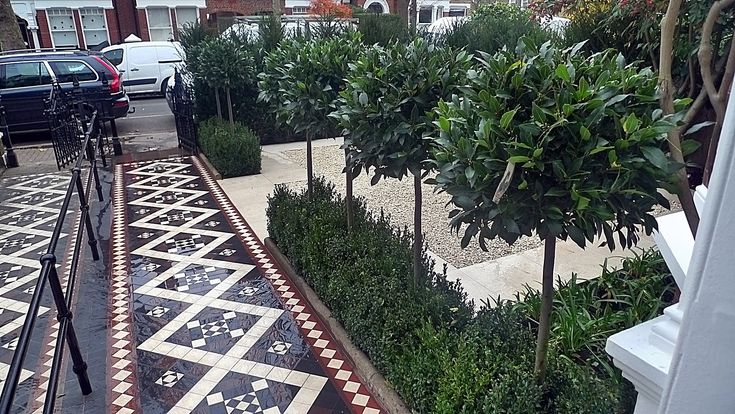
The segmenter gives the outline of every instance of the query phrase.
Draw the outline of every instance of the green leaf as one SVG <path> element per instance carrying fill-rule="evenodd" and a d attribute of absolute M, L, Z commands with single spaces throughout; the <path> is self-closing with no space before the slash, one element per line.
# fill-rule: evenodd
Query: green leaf
<path fill-rule="evenodd" d="M 624 122 L 623 125 L 623 130 L 628 134 L 637 131 L 640 125 L 640 122 L 636 116 L 635 113 L 631 113 Z"/>
<path fill-rule="evenodd" d="M 572 82 L 571 81 L 571 78 L 567 67 L 566 64 L 559 64 L 556 69 L 555 72 L 556 76 L 561 79 L 568 83 Z"/>
<path fill-rule="evenodd" d="M 534 150 L 533 154 L 533 158 L 539 158 L 543 152 L 543 148 L 538 148 Z"/>
<path fill-rule="evenodd" d="M 641 151 L 646 159 L 658 168 L 662 169 L 666 169 L 669 163 L 668 159 L 662 150 L 656 147 L 650 147 L 641 147 Z"/>
<path fill-rule="evenodd" d="M 500 124 L 503 129 L 507 129 L 514 117 L 518 109 L 514 109 L 504 113 L 501 117 Z"/>
<path fill-rule="evenodd" d="M 465 170 L 465 175 L 469 183 L 474 186 L 476 179 L 476 174 L 474 169 L 472 166 L 468 166 Z"/>
<path fill-rule="evenodd" d="M 710 121 L 706 121 L 694 125 L 690 128 L 683 134 L 684 136 L 689 135 L 695 133 L 703 128 L 716 124 L 714 122 Z"/>
<path fill-rule="evenodd" d="M 449 132 L 450 128 L 450 124 L 448 120 L 444 117 L 443 116 L 438 119 L 438 122 L 441 130 L 445 132 Z"/>
<path fill-rule="evenodd" d="M 530 158 L 526 156 L 513 156 L 509 158 L 508 161 L 516 164 L 523 163 L 530 161 Z"/>
<path fill-rule="evenodd" d="M 546 116 L 542 109 L 535 103 L 532 103 L 532 111 L 533 117 L 535 122 L 542 124 L 545 122 Z"/>
<path fill-rule="evenodd" d="M 701 142 L 691 139 L 687 139 L 689 140 L 683 140 L 681 143 L 681 149 L 684 156 L 687 156 L 692 154 L 698 150 L 701 146 Z"/>
<path fill-rule="evenodd" d="M 583 125 L 581 126 L 580 127 L 580 135 L 583 141 L 587 141 L 590 139 L 591 135 L 591 133 L 588 128 L 587 128 Z"/>

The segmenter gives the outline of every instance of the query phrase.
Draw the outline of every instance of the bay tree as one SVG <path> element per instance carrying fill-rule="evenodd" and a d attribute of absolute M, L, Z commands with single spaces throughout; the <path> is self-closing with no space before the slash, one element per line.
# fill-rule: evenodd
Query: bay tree
<path fill-rule="evenodd" d="M 297 133 L 306 134 L 307 190 L 310 198 L 313 190 L 312 138 L 334 133 L 337 129 L 337 121 L 328 116 L 336 109 L 340 91 L 344 89 L 350 62 L 358 57 L 362 46 L 359 33 L 351 32 L 338 37 L 320 38 L 310 40 L 296 39 L 282 43 L 280 47 L 267 54 L 265 58 L 264 70 L 259 76 L 260 100 L 271 103 L 276 111 L 278 120 L 289 126 Z"/>
<path fill-rule="evenodd" d="M 233 37 L 211 37 L 203 40 L 191 48 L 191 57 L 187 62 L 187 68 L 193 75 L 195 80 L 201 82 L 214 89 L 215 93 L 218 117 L 222 119 L 222 112 L 219 91 L 223 89 L 226 95 L 228 113 L 230 124 L 234 128 L 233 108 L 231 94 L 231 88 L 241 88 L 245 85 L 255 85 L 257 81 L 257 73 L 255 69 L 255 56 L 248 43 L 239 41 Z"/>
<path fill-rule="evenodd" d="M 351 133 L 345 137 L 344 147 L 348 152 L 358 175 L 361 170 L 374 173 L 371 184 L 375 185 L 383 178 L 402 179 L 409 176 L 413 178 L 415 194 L 413 262 L 414 279 L 417 285 L 421 282 L 422 266 L 422 233 L 421 228 L 422 180 L 432 168 L 429 158 L 433 140 L 427 133 L 432 130 L 433 109 L 440 100 L 451 98 L 465 82 L 467 72 L 471 66 L 471 57 L 465 52 L 437 46 L 422 39 L 417 39 L 408 44 L 394 43 L 384 48 L 376 45 L 350 66 L 346 89 L 342 94 L 342 105 L 336 115 L 340 119 L 342 127 Z"/>
<path fill-rule="evenodd" d="M 553 299 L 553 275 L 556 239 L 571 240 L 582 248 L 600 238 L 612 250 L 616 245 L 628 249 L 637 243 L 641 230 L 650 235 L 657 225 L 651 209 L 658 204 L 668 207 L 668 201 L 658 190 L 671 187 L 672 175 L 676 170 L 662 149 L 666 148 L 666 133 L 676 125 L 676 116 L 664 116 L 659 108 L 656 75 L 649 69 L 625 64 L 623 57 L 612 50 L 586 57 L 579 53 L 582 43 L 561 51 L 546 43 L 539 48 L 529 43 L 521 44 L 521 57 L 505 50 L 491 56 L 484 54 L 478 71 L 470 71 L 465 92 L 437 105 L 435 164 L 438 170 L 435 182 L 438 188 L 450 195 L 455 208 L 450 214 L 452 228 L 458 233 L 463 229 L 462 248 L 476 238 L 482 250 L 487 250 L 487 240 L 500 237 L 510 245 L 523 236 L 538 236 L 544 243 L 542 302 L 539 318 L 535 368 L 539 381 L 544 382 Z M 680 111 L 688 102 L 679 101 L 676 106 Z"/>

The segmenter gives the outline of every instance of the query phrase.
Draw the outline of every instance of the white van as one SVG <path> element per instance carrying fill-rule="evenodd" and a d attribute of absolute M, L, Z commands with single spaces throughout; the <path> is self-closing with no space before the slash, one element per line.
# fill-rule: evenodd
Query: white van
<path fill-rule="evenodd" d="M 183 64 L 183 50 L 178 42 L 160 41 L 151 41 L 145 42 L 139 41 L 137 42 L 128 42 L 107 47 L 102 50 L 103 55 L 116 66 L 121 74 L 125 90 L 130 94 L 143 93 L 157 93 L 164 94 L 168 78 L 173 76 L 175 67 Z"/>

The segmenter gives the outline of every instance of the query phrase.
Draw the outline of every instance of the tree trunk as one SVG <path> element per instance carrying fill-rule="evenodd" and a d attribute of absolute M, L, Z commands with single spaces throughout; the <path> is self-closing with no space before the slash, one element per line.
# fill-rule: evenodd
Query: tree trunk
<path fill-rule="evenodd" d="M 351 165 L 349 154 L 347 149 L 345 149 L 346 181 L 346 211 L 347 227 L 348 233 L 351 233 L 354 225 L 354 218 L 353 195 L 353 184 L 352 163 Z"/>
<path fill-rule="evenodd" d="M 311 201 L 313 196 L 313 171 L 312 148 L 312 140 L 311 133 L 307 132 L 306 137 L 306 146 L 307 144 L 306 152 L 307 174 L 307 192 L 309 201 Z"/>
<path fill-rule="evenodd" d="M 414 234 L 413 257 L 413 267 L 414 279 L 416 287 L 420 286 L 422 279 L 422 253 L 423 239 L 421 222 L 422 196 L 421 178 L 420 173 L 414 175 L 415 198 L 414 215 Z"/>
<path fill-rule="evenodd" d="M 732 83 L 735 70 L 735 42 L 731 42 L 722 80 L 719 89 L 715 84 L 715 78 L 712 65 L 714 52 L 711 38 L 714 27 L 723 11 L 735 4 L 735 0 L 719 0 L 712 4 L 702 28 L 702 35 L 698 55 L 703 84 L 711 104 L 716 114 L 716 121 L 710 139 L 708 151 L 703 173 L 704 184 L 708 185 L 724 120 L 727 103 L 727 98 Z"/>
<path fill-rule="evenodd" d="M 541 306 L 540 310 L 534 369 L 538 381 L 541 385 L 545 380 L 548 362 L 548 346 L 550 335 L 551 319 L 553 306 L 554 284 L 554 267 L 556 238 L 553 236 L 549 236 L 545 239 L 544 246 L 544 256 L 542 282 Z"/>
<path fill-rule="evenodd" d="M 408 14 L 409 4 L 409 0 L 398 0 L 396 1 L 397 13 L 402 20 L 403 20 L 404 24 L 408 25 L 409 23 Z"/>
<path fill-rule="evenodd" d="M 281 1 L 282 0 L 272 0 L 272 12 L 274 16 L 279 16 L 282 14 Z"/>
<path fill-rule="evenodd" d="M 409 13 L 409 21 L 412 34 L 416 34 L 417 23 L 418 17 L 417 0 L 409 0 L 410 4 Z"/>
<path fill-rule="evenodd" d="M 218 88 L 214 88 L 215 92 L 216 104 L 218 119 L 222 119 L 222 113 L 220 99 L 219 93 L 219 89 Z"/>
<path fill-rule="evenodd" d="M 227 103 L 228 109 L 228 114 L 232 133 L 234 133 L 234 127 L 233 110 L 231 98 L 231 91 L 229 87 L 227 87 L 226 92 Z"/>
<path fill-rule="evenodd" d="M 661 42 L 659 69 L 660 105 L 665 115 L 674 114 L 673 89 L 672 72 L 673 46 L 676 24 L 682 0 L 670 0 L 666 14 L 661 23 Z M 682 167 L 676 174 L 676 183 L 678 191 L 678 196 L 692 233 L 695 238 L 699 222 L 699 218 L 689 185 L 686 168 Z M 681 148 L 681 131 L 675 128 L 668 133 L 668 142 L 671 158 L 683 166 L 684 160 Z"/>
<path fill-rule="evenodd" d="M 9 0 L 0 0 L 0 51 L 8 50 L 25 49 L 26 47 L 22 37 L 16 17 Z"/>

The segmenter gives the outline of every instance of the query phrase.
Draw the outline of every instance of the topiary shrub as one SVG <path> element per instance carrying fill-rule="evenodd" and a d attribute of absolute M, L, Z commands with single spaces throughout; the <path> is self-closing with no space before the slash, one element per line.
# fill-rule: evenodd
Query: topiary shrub
<path fill-rule="evenodd" d="M 227 121 L 216 118 L 210 118 L 199 125 L 199 144 L 203 152 L 218 171 L 224 178 L 256 174 L 261 172 L 261 150 L 259 138 L 248 128 L 237 121 L 233 126 Z"/>

